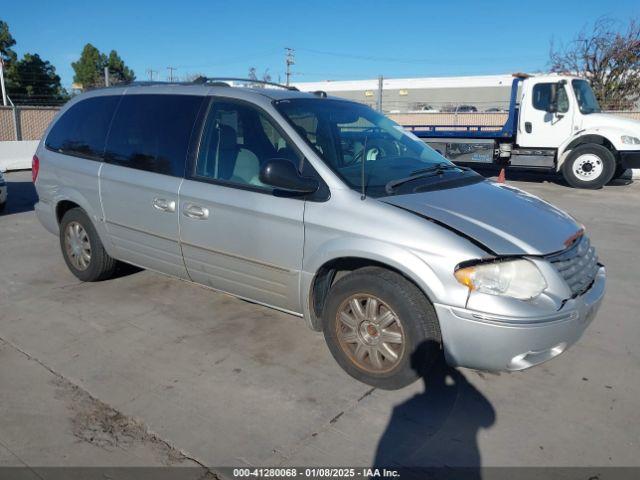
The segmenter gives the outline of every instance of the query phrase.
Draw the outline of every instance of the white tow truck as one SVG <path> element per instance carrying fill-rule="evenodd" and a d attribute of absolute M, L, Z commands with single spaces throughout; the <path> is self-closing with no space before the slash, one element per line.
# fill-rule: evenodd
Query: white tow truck
<path fill-rule="evenodd" d="M 561 173 L 570 185 L 577 188 L 597 189 L 624 173 L 627 168 L 640 168 L 640 122 L 615 115 L 602 113 L 588 80 L 572 76 L 552 75 L 531 76 L 518 74 L 513 78 L 508 118 L 503 126 L 468 125 L 402 125 L 453 162 L 473 167 L 486 165 Z"/>

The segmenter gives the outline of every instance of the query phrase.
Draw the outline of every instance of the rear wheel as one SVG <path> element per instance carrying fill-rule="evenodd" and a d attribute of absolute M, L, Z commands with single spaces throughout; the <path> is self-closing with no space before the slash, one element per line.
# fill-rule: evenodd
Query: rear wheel
<path fill-rule="evenodd" d="M 616 165 L 615 158 L 611 151 L 601 145 L 593 144 L 585 144 L 577 147 L 570 153 L 564 163 L 562 171 L 565 179 L 573 188 L 595 189 L 599 189 L 610 181 L 615 173 Z"/>
<path fill-rule="evenodd" d="M 423 293 L 412 283 L 397 273 L 377 267 L 365 267 L 349 274 L 337 281 L 330 290 L 324 313 L 324 336 L 332 354 L 340 366 L 349 374 L 358 380 L 373 386 L 385 389 L 398 389 L 412 383 L 426 371 L 440 352 L 440 334 L 435 310 Z"/>
<path fill-rule="evenodd" d="M 115 273 L 117 262 L 107 254 L 99 237 L 90 219 L 81 208 L 73 208 L 65 213 L 60 224 L 60 243 L 64 259 L 71 272 L 82 281 L 90 282 L 108 279 Z"/>

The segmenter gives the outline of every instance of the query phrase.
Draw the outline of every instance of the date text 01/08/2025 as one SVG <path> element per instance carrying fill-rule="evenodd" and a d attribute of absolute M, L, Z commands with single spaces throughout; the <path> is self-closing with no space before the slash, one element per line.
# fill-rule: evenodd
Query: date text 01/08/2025
<path fill-rule="evenodd" d="M 400 476 L 398 471 L 382 468 L 350 468 L 317 467 L 309 468 L 282 467 L 278 468 L 234 468 L 232 474 L 234 478 L 304 478 L 396 478 Z"/>

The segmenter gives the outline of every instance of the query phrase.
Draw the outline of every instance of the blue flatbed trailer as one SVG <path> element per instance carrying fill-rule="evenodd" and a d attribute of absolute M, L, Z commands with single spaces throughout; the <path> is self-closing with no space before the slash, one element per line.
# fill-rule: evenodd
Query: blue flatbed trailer
<path fill-rule="evenodd" d="M 453 162 L 475 166 L 505 166 L 511 157 L 512 148 L 515 144 L 519 118 L 518 87 L 525 77 L 518 76 L 513 79 L 511 88 L 509 108 L 506 121 L 502 126 L 472 125 L 417 125 L 413 124 L 403 125 L 405 129 L 413 133 Z M 551 152 L 536 152 L 545 155 Z M 532 152 L 521 152 L 526 155 Z"/>

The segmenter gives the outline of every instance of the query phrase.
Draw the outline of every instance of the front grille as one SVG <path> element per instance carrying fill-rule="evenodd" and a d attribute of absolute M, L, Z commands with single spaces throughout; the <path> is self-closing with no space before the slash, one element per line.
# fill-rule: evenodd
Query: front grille
<path fill-rule="evenodd" d="M 594 248 L 590 243 L 588 237 L 582 236 L 569 248 L 561 252 L 550 255 L 546 257 L 557 270 L 567 283 L 571 290 L 573 297 L 579 296 L 591 287 L 599 268 L 598 258 Z"/>

